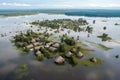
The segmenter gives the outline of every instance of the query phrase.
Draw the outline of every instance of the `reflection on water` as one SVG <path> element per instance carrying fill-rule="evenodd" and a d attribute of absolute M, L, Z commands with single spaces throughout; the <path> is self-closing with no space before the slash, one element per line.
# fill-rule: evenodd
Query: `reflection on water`
<path fill-rule="evenodd" d="M 30 55 L 23 56 L 19 55 L 20 51 L 16 49 L 10 41 L 9 42 L 10 36 L 16 35 L 16 31 L 24 31 L 30 28 L 32 29 L 29 24 L 26 24 L 26 22 L 31 22 L 35 20 L 51 19 L 58 18 L 66 18 L 77 19 L 80 17 L 67 16 L 63 15 L 37 14 L 39 15 L 34 15 L 22 17 L 22 16 L 17 17 L 1 18 L 0 19 L 0 34 L 2 34 L 6 33 L 8 35 L 5 37 L 0 37 L 0 80 L 41 80 L 61 80 L 65 79 L 74 80 L 119 80 L 120 78 L 119 76 L 120 72 L 120 67 L 119 69 L 120 64 L 120 60 L 115 58 L 115 55 L 119 54 L 120 56 L 120 38 L 120 34 L 119 29 L 120 31 L 120 26 L 116 26 L 113 24 L 118 23 L 119 23 L 120 18 L 96 18 L 82 17 L 84 18 L 88 21 L 90 26 L 93 27 L 93 31 L 92 34 L 87 35 L 89 34 L 86 32 L 78 32 L 70 31 L 69 35 L 75 37 L 76 39 L 78 35 L 79 36 L 79 40 L 86 44 L 90 48 L 96 51 L 90 54 L 94 54 L 97 57 L 101 58 L 104 62 L 102 65 L 99 65 L 91 67 L 77 66 L 73 67 L 69 65 L 58 66 L 54 64 L 52 58 L 51 60 L 47 60 L 47 59 L 42 62 L 35 60 L 35 56 L 33 56 L 33 53 L 28 54 Z M 19 67 L 20 66 L 24 64 L 27 64 L 28 66 L 28 74 L 23 78 L 18 78 L 19 73 L 16 73 L 16 71 Z M 106 33 L 113 39 L 109 42 L 102 42 L 101 39 L 97 38 L 97 36 L 102 34 L 105 33 Z M 100 43 L 110 47 L 113 48 L 113 49 L 106 51 L 99 48 L 94 45 L 91 44 L 91 42 L 96 43 Z M 56 35 L 67 33 L 68 30 L 67 29 L 60 33 L 56 33 Z M 93 24 L 93 20 L 96 20 L 95 24 Z M 103 28 L 105 26 L 107 27 L 105 31 Z M 37 27 L 35 27 L 34 30 L 37 30 Z M 102 21 L 105 20 L 105 22 Z"/>

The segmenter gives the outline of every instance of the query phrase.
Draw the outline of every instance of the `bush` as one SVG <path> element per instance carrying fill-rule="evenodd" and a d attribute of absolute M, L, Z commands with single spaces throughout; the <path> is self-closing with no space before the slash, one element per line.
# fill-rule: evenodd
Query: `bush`
<path fill-rule="evenodd" d="M 77 58 L 74 56 L 72 56 L 71 59 L 71 61 L 73 65 L 77 65 L 78 63 Z"/>
<path fill-rule="evenodd" d="M 45 48 L 41 48 L 40 50 L 44 55 L 46 58 L 51 58 L 52 57 L 52 53 L 51 53 L 47 50 Z"/>
<path fill-rule="evenodd" d="M 37 59 L 39 61 L 41 61 L 45 58 L 42 56 L 38 56 Z"/>
<path fill-rule="evenodd" d="M 108 36 L 109 35 L 104 33 L 100 36 L 97 36 L 97 37 L 102 39 L 102 41 L 107 41 L 112 39 L 112 38 Z"/>
<path fill-rule="evenodd" d="M 65 52 L 66 48 L 65 50 L 65 44 L 60 44 L 59 49 L 60 52 Z"/>
<path fill-rule="evenodd" d="M 73 54 L 72 57 L 67 60 L 72 66 L 74 66 L 78 64 L 78 60 L 77 59 Z"/>
<path fill-rule="evenodd" d="M 75 43 L 74 37 L 70 37 L 65 34 L 65 36 L 64 34 L 61 38 L 61 42 L 64 42 L 68 45 L 72 45 L 70 46 L 75 45 L 76 41 Z"/>
<path fill-rule="evenodd" d="M 71 45 L 75 45 L 75 40 L 71 38 L 67 38 L 64 40 L 66 44 Z"/>
<path fill-rule="evenodd" d="M 16 42 L 15 44 L 19 49 L 19 47 L 23 47 L 23 43 L 19 42 Z"/>

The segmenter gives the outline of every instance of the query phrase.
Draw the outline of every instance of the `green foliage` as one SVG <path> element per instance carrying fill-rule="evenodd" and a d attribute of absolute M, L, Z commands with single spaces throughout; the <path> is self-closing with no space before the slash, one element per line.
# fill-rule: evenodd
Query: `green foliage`
<path fill-rule="evenodd" d="M 99 65 L 103 63 L 103 61 L 102 60 L 97 58 L 97 61 L 98 62 L 94 63 L 89 60 L 82 60 L 78 62 L 78 65 L 83 65 L 84 66 L 91 67 L 95 65 Z"/>
<path fill-rule="evenodd" d="M 23 47 L 23 43 L 19 42 L 17 42 L 16 41 L 15 46 L 19 47 L 17 48 Z"/>
<path fill-rule="evenodd" d="M 40 49 L 40 50 L 44 55 L 46 58 L 50 58 L 54 55 L 47 50 L 48 49 L 42 48 Z"/>
<path fill-rule="evenodd" d="M 115 23 L 115 25 L 120 25 L 119 23 Z"/>
<path fill-rule="evenodd" d="M 21 67 L 16 70 L 16 73 L 18 80 L 21 79 L 22 79 L 27 76 L 28 76 L 28 65 L 27 64 L 23 64 L 24 65 L 20 66 Z"/>
<path fill-rule="evenodd" d="M 116 55 L 115 58 L 119 58 L 119 55 Z"/>
<path fill-rule="evenodd" d="M 88 33 L 92 33 L 93 29 L 93 27 L 87 26 L 86 30 Z"/>
<path fill-rule="evenodd" d="M 72 37 L 69 37 L 65 35 L 63 35 L 62 39 L 61 37 L 61 42 L 65 42 L 67 44 L 72 46 L 75 45 L 76 42 L 75 41 Z"/>
<path fill-rule="evenodd" d="M 40 61 L 44 60 L 44 56 L 39 56 L 38 55 L 37 60 Z"/>
<path fill-rule="evenodd" d="M 74 56 L 72 56 L 71 60 L 74 65 L 77 65 L 78 63 L 78 61 L 76 57 Z"/>
<path fill-rule="evenodd" d="M 105 50 L 109 50 L 113 48 L 108 47 L 104 46 L 106 45 L 98 44 L 99 47 Z"/>
<path fill-rule="evenodd" d="M 105 26 L 104 25 L 103 30 L 106 30 L 108 28 Z"/>
<path fill-rule="evenodd" d="M 97 37 L 102 39 L 102 41 L 108 41 L 112 39 L 112 38 L 108 36 L 109 35 L 104 33 L 100 36 L 97 36 Z"/>
<path fill-rule="evenodd" d="M 70 64 L 74 65 L 73 66 L 78 64 L 78 59 L 73 55 L 70 59 Z"/>
<path fill-rule="evenodd" d="M 21 68 L 23 71 L 27 71 L 28 69 L 28 68 L 27 64 L 23 64 L 21 67 Z"/>
<path fill-rule="evenodd" d="M 59 19 L 49 20 L 39 21 L 35 21 L 30 24 L 35 25 L 37 25 L 45 27 L 49 27 L 53 29 L 58 29 L 61 24 L 62 29 L 63 28 L 72 29 L 72 30 L 77 31 L 79 27 L 79 25 L 84 25 L 88 24 L 87 21 L 81 18 L 77 20 L 65 19 Z"/>
<path fill-rule="evenodd" d="M 88 24 L 87 21 L 82 18 L 80 18 L 79 17 L 78 22 L 82 25 Z"/>
<path fill-rule="evenodd" d="M 61 43 L 59 47 L 59 52 L 65 52 L 66 50 L 65 46 L 67 46 L 63 43 Z"/>

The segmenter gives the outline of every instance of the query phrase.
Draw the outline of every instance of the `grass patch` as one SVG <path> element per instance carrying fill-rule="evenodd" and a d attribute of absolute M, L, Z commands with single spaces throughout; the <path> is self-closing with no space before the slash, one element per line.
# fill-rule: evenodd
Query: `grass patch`
<path fill-rule="evenodd" d="M 95 46 L 99 48 L 107 51 L 107 50 L 111 50 L 112 48 L 105 46 L 105 45 L 92 42 L 88 42 L 93 46 Z"/>
<path fill-rule="evenodd" d="M 30 52 L 21 51 L 20 54 L 22 56 L 28 55 L 29 53 Z"/>
<path fill-rule="evenodd" d="M 79 65 L 78 64 L 78 58 L 74 55 L 73 54 L 71 58 L 66 58 L 66 61 L 73 66 Z"/>
<path fill-rule="evenodd" d="M 27 73 L 28 69 L 28 65 L 26 64 L 21 65 L 23 66 L 19 66 L 21 67 L 16 70 L 16 74 L 18 79 L 22 79 L 27 76 L 28 76 L 28 71 Z"/>
<path fill-rule="evenodd" d="M 97 37 L 102 39 L 102 41 L 108 41 L 112 40 L 112 38 L 108 36 L 109 35 L 104 33 L 100 36 L 97 36 Z"/>
<path fill-rule="evenodd" d="M 85 47 L 89 46 L 88 45 L 79 41 L 80 42 L 76 42 L 76 46 L 80 46 L 80 45 Z"/>
<path fill-rule="evenodd" d="M 87 49 L 85 48 L 81 48 L 80 50 L 83 54 L 87 54 L 94 51 L 94 50 Z"/>
<path fill-rule="evenodd" d="M 113 49 L 102 44 L 98 44 L 98 46 L 102 49 L 108 51 L 106 50 L 110 50 Z"/>
<path fill-rule="evenodd" d="M 95 63 L 94 63 L 89 60 L 82 60 L 78 62 L 78 65 L 87 66 L 87 67 L 91 67 L 95 65 L 99 65 L 103 63 L 103 61 L 102 60 L 97 58 L 97 62 Z"/>

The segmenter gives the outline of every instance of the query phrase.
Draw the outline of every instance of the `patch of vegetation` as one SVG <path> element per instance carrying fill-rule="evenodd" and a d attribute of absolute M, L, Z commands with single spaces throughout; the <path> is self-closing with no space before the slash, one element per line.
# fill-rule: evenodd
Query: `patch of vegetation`
<path fill-rule="evenodd" d="M 105 50 L 111 50 L 113 48 L 107 47 L 106 46 L 102 44 L 98 44 L 99 47 Z"/>
<path fill-rule="evenodd" d="M 77 65 L 78 63 L 78 59 L 74 56 L 72 56 L 71 59 L 71 64 L 73 65 Z"/>
<path fill-rule="evenodd" d="M 61 42 L 65 42 L 67 45 L 71 45 L 72 46 L 76 44 L 76 43 L 73 37 L 69 37 L 65 35 L 63 35 L 61 39 Z"/>
<path fill-rule="evenodd" d="M 105 50 L 111 50 L 112 48 L 105 46 L 105 45 L 92 42 L 89 42 L 90 44 L 99 48 Z"/>
<path fill-rule="evenodd" d="M 30 54 L 28 53 L 30 52 L 22 51 L 21 50 L 20 55 L 23 56 Z"/>
<path fill-rule="evenodd" d="M 53 53 L 49 52 L 48 50 L 44 48 L 40 48 L 40 50 L 44 55 L 44 57 L 48 58 L 48 59 L 53 57 Z"/>
<path fill-rule="evenodd" d="M 81 48 L 80 51 L 85 54 L 87 54 L 94 51 L 94 50 L 87 49 L 85 48 Z"/>
<path fill-rule="evenodd" d="M 93 27 L 87 26 L 86 30 L 84 30 L 89 32 L 87 33 L 92 33 L 93 29 Z"/>
<path fill-rule="evenodd" d="M 43 55 L 41 56 L 37 56 L 37 60 L 39 61 L 43 61 L 44 60 L 44 56 Z"/>
<path fill-rule="evenodd" d="M 120 25 L 120 24 L 116 23 L 113 25 L 117 25 L 115 26 L 119 25 Z"/>
<path fill-rule="evenodd" d="M 86 25 L 89 23 L 85 20 L 81 18 L 77 19 L 79 20 L 64 19 L 58 19 L 50 20 L 38 21 L 40 20 L 32 22 L 31 24 L 33 25 L 37 25 L 45 27 L 49 27 L 53 29 L 58 29 L 61 25 L 62 28 L 71 29 L 75 31 L 78 31 L 79 29 L 79 31 L 83 29 L 78 26 Z M 58 32 L 58 31 L 57 30 L 57 32 Z"/>
<path fill-rule="evenodd" d="M 28 76 L 28 65 L 26 64 L 22 64 L 24 65 L 20 66 L 20 68 L 16 70 L 16 74 L 18 79 L 21 79 L 27 76 Z"/>
<path fill-rule="evenodd" d="M 102 41 L 108 41 L 112 39 L 112 38 L 108 36 L 109 35 L 104 33 L 100 36 L 97 36 L 97 37 L 102 39 Z"/>
<path fill-rule="evenodd" d="M 62 52 L 66 52 L 66 45 L 63 43 L 61 43 L 59 47 L 59 51 Z"/>
<path fill-rule="evenodd" d="M 7 35 L 5 32 L 4 34 L 0 34 L 2 38 L 3 37 L 7 36 Z"/>
<path fill-rule="evenodd" d="M 119 55 L 116 55 L 115 58 L 119 58 Z"/>
<path fill-rule="evenodd" d="M 99 65 L 103 63 L 103 61 L 97 58 L 96 60 L 98 61 L 95 63 L 91 62 L 88 58 L 88 60 L 82 60 L 78 62 L 78 65 L 87 66 L 87 67 L 91 67 L 95 65 Z"/>

